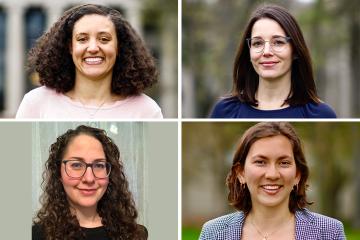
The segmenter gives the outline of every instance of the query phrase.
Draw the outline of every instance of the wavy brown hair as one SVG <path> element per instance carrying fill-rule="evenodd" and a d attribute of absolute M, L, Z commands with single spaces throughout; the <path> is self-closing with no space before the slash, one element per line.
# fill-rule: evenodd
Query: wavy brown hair
<path fill-rule="evenodd" d="M 96 14 L 108 17 L 114 24 L 117 36 L 118 44 L 118 52 L 113 69 L 111 88 L 112 93 L 123 96 L 129 96 L 138 94 L 142 92 L 147 88 L 152 86 L 157 80 L 157 71 L 154 59 L 139 36 L 127 21 L 123 17 L 119 11 L 105 6 L 90 4 L 84 4 L 72 8 L 64 12 L 61 18 L 43 35 L 38 39 L 35 45 L 29 52 L 28 61 L 30 71 L 36 71 L 39 75 L 41 84 L 53 89 L 58 92 L 65 93 L 69 91 L 74 87 L 75 81 L 75 67 L 70 52 L 70 47 L 74 25 L 79 19 L 86 15 Z"/>
<path fill-rule="evenodd" d="M 300 174 L 301 178 L 296 188 L 294 188 L 290 194 L 289 206 L 289 210 L 294 213 L 296 210 L 304 208 L 307 205 L 312 203 L 307 201 L 306 196 L 307 181 L 309 174 L 308 167 L 303 152 L 301 142 L 291 124 L 284 122 L 262 122 L 264 123 L 259 123 L 253 126 L 246 131 L 241 138 L 233 159 L 233 164 L 226 181 L 229 189 L 228 199 L 229 203 L 237 209 L 237 210 L 244 211 L 245 214 L 249 213 L 252 207 L 251 196 L 247 186 L 243 187 L 238 177 L 238 173 L 244 169 L 246 158 L 251 147 L 257 140 L 264 138 L 282 135 L 289 139 L 292 146 L 294 158 L 295 158 L 296 169 Z"/>
<path fill-rule="evenodd" d="M 47 240 L 60 240 L 84 239 L 84 234 L 75 215 L 71 213 L 69 203 L 61 181 L 61 162 L 68 145 L 76 136 L 84 134 L 96 138 L 102 145 L 107 160 L 112 167 L 107 188 L 105 193 L 98 203 L 97 207 L 97 211 L 102 220 L 102 223 L 109 237 L 114 240 L 132 240 L 147 239 L 147 232 L 144 227 L 136 223 L 137 213 L 132 195 L 129 189 L 128 182 L 125 176 L 123 164 L 120 160 L 120 154 L 118 148 L 112 140 L 106 134 L 104 130 L 82 125 L 73 130 L 69 130 L 64 134 L 58 137 L 55 143 L 51 144 L 49 157 L 45 165 L 46 168 L 43 174 L 43 181 L 42 183 L 43 193 L 40 199 L 42 206 L 34 219 L 33 223 L 39 225 Z"/>
<path fill-rule="evenodd" d="M 318 97 L 314 78 L 310 54 L 305 42 L 302 32 L 297 22 L 294 18 L 285 8 L 274 5 L 262 5 L 254 11 L 245 29 L 236 54 L 233 71 L 233 87 L 231 96 L 239 98 L 241 102 L 244 102 L 254 106 L 258 104 L 255 96 L 259 83 L 259 76 L 254 69 L 250 60 L 250 51 L 246 41 L 247 38 L 251 38 L 251 34 L 253 26 L 258 20 L 266 18 L 271 19 L 277 22 L 285 32 L 286 36 L 290 37 L 290 41 L 293 51 L 293 61 L 291 67 L 291 90 L 284 104 L 288 104 L 291 106 L 306 104 L 310 102 L 315 103 L 319 103 L 320 101 Z"/>

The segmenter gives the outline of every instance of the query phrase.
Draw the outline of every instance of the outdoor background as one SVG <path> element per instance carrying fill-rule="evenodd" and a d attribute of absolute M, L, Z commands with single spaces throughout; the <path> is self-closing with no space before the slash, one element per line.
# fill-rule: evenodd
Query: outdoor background
<path fill-rule="evenodd" d="M 310 171 L 309 188 L 307 192 L 309 200 L 315 203 L 308 208 L 313 211 L 339 219 L 344 223 L 348 240 L 360 239 L 360 176 L 357 172 L 360 168 L 360 124 L 353 122 L 297 122 L 293 124 L 302 142 Z M 225 184 L 226 175 L 230 169 L 234 152 L 240 138 L 246 129 L 255 124 L 255 122 L 214 122 L 210 123 L 186 122 L 182 124 L 182 240 L 198 239 L 201 227 L 206 221 L 236 211 L 227 204 L 228 189 Z"/>
<path fill-rule="evenodd" d="M 231 90 L 232 84 L 232 71 L 235 54 L 245 26 L 253 9 L 261 3 L 276 3 L 288 9 L 298 22 L 302 30 L 313 60 L 315 80 L 320 98 L 334 108 L 338 117 L 355 118 L 360 116 L 360 13 L 360 2 L 356 0 L 277 0 L 270 1 L 260 0 L 182 0 L 182 103 L 183 117 L 190 118 L 207 117 L 216 101 Z"/>
<path fill-rule="evenodd" d="M 42 0 L 0 0 L 0 117 L 13 118 L 25 93 L 38 86 L 38 79 L 35 74 L 26 72 L 27 53 L 34 43 L 62 14 L 66 10 L 75 5 L 87 3 L 103 4 L 119 10 L 142 37 L 156 59 L 160 75 L 157 84 L 147 92 L 160 106 L 165 118 L 177 118 L 177 81 L 178 51 L 177 47 L 178 5 L 177 0 L 104 0 L 100 1 L 92 0 L 54 0 L 50 1 Z"/>

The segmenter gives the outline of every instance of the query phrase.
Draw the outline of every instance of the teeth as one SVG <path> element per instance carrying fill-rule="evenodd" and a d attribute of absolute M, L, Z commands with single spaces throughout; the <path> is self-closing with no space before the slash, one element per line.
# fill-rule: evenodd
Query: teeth
<path fill-rule="evenodd" d="M 263 188 L 265 188 L 267 190 L 276 190 L 280 188 L 280 186 L 276 185 L 264 185 Z"/>
<path fill-rule="evenodd" d="M 84 61 L 88 63 L 102 62 L 100 61 L 104 60 L 100 57 L 93 57 L 91 58 L 85 58 L 85 60 Z"/>

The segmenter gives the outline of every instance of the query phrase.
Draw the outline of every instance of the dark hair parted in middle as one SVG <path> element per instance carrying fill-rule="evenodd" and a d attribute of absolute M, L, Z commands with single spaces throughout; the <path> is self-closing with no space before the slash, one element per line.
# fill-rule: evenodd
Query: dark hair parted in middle
<path fill-rule="evenodd" d="M 254 106 L 258 104 L 255 96 L 259 83 L 259 77 L 254 69 L 250 60 L 250 52 L 245 39 L 250 38 L 253 26 L 258 20 L 266 18 L 276 21 L 283 29 L 287 37 L 290 37 L 290 43 L 293 50 L 293 59 L 291 67 L 291 89 L 288 97 L 284 102 L 284 104 L 289 104 L 290 106 L 301 105 L 311 102 L 316 103 L 320 102 L 318 97 L 314 80 L 310 54 L 305 42 L 301 29 L 291 14 L 285 9 L 279 6 L 271 5 L 265 5 L 256 9 L 249 21 L 244 32 L 236 54 L 233 71 L 233 86 L 231 95 L 239 98 L 241 102 L 244 102 Z"/>
<path fill-rule="evenodd" d="M 40 224 L 43 230 L 47 240 L 74 239 L 81 239 L 85 236 L 80 227 L 79 222 L 76 217 L 71 211 L 69 202 L 61 180 L 61 164 L 65 153 L 68 146 L 76 136 L 83 135 L 87 135 L 95 138 L 101 143 L 106 159 L 111 165 L 111 172 L 109 176 L 109 183 L 105 193 L 97 204 L 97 212 L 101 218 L 104 226 L 108 235 L 111 239 L 118 240 L 126 239 L 137 240 L 147 239 L 147 233 L 143 226 L 136 224 L 137 212 L 132 195 L 129 189 L 122 162 L 120 160 L 120 154 L 118 148 L 112 140 L 106 134 L 104 130 L 86 126 L 78 126 L 75 130 L 71 129 L 57 138 L 56 142 L 51 145 L 48 159 L 46 163 L 46 169 L 43 174 L 43 181 L 42 186 L 44 191 L 41 197 L 42 206 L 34 220 L 34 224 Z"/>
<path fill-rule="evenodd" d="M 232 167 L 227 178 L 227 184 L 230 191 L 228 197 L 229 203 L 238 210 L 242 211 L 246 214 L 250 212 L 252 206 L 250 193 L 247 187 L 243 188 L 238 177 L 238 173 L 244 169 L 246 159 L 251 146 L 258 140 L 264 138 L 282 135 L 289 139 L 290 143 L 291 143 L 296 166 L 296 171 L 300 172 L 300 180 L 297 189 L 293 189 L 290 194 L 289 206 L 289 210 L 294 213 L 296 210 L 304 208 L 308 204 L 310 204 L 306 199 L 307 180 L 309 175 L 309 171 L 307 165 L 303 152 L 301 142 L 291 124 L 284 122 L 276 123 L 278 122 L 265 122 L 263 123 L 258 123 L 247 130 L 242 137 L 234 155 Z"/>
<path fill-rule="evenodd" d="M 113 69 L 111 88 L 111 93 L 123 96 L 130 96 L 138 94 L 155 83 L 158 75 L 154 59 L 151 55 L 141 39 L 128 22 L 124 19 L 119 11 L 105 6 L 90 4 L 86 4 L 74 7 L 66 11 L 60 19 L 37 41 L 35 46 L 29 51 L 29 67 L 31 71 L 36 71 L 39 75 L 41 84 L 53 89 L 61 93 L 65 93 L 69 91 L 74 87 L 75 79 L 75 68 L 70 51 L 73 28 L 76 21 L 86 15 L 96 14 L 108 17 L 114 23 L 118 44 L 118 52 Z"/>

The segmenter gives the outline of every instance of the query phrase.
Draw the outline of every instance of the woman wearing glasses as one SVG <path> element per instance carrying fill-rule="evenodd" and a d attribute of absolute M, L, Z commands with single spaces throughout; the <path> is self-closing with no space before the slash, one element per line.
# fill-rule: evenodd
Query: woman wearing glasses
<path fill-rule="evenodd" d="M 49 158 L 46 163 L 46 169 L 43 176 L 44 193 L 41 198 L 42 206 L 35 217 L 32 233 L 32 239 L 38 240 L 45 239 L 49 240 L 56 239 L 83 239 L 87 240 L 98 239 L 104 240 L 109 239 L 147 239 L 147 232 L 146 228 L 136 223 L 137 211 L 125 177 L 123 166 L 119 159 L 120 155 L 117 147 L 104 131 L 99 129 L 85 126 L 80 126 L 73 130 L 69 130 L 57 139 L 55 143 L 51 145 Z"/>
<path fill-rule="evenodd" d="M 320 100 L 317 94 L 309 52 L 301 31 L 295 19 L 282 7 L 271 5 L 266 5 L 257 9 L 253 14 L 245 30 L 236 55 L 233 72 L 233 88 L 231 94 L 218 102 L 211 113 L 211 118 L 335 118 L 336 115 L 332 108 Z"/>
<path fill-rule="evenodd" d="M 233 207 L 239 211 L 214 219 L 205 224 L 200 235 L 200 240 L 286 240 L 320 239 L 325 240 L 345 240 L 344 228 L 341 222 L 335 219 L 309 211 L 305 207 L 309 204 L 306 195 L 307 181 L 309 172 L 299 139 L 291 125 L 285 122 L 278 123 L 272 122 L 259 123 L 247 130 L 242 137 L 234 155 L 232 167 L 227 178 L 227 184 L 229 188 L 228 200 Z"/>

